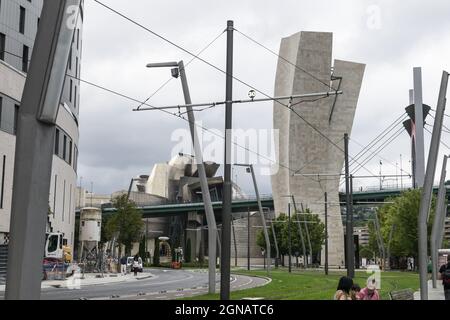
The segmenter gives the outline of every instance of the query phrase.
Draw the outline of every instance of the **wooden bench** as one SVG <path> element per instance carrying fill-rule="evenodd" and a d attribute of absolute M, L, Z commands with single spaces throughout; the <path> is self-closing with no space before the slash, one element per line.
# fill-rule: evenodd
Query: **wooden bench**
<path fill-rule="evenodd" d="M 406 290 L 393 291 L 389 293 L 391 300 L 414 300 L 414 293 L 412 289 L 404 289 Z"/>

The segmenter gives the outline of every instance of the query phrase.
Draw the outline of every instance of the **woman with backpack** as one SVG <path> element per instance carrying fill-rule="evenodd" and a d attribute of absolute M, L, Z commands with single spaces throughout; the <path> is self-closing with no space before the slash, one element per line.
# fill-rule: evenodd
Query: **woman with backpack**
<path fill-rule="evenodd" d="M 447 264 L 441 266 L 440 271 L 439 269 L 440 277 L 440 278 L 443 282 L 445 296 L 445 300 L 450 300 L 450 255 L 448 256 L 447 257 Z"/>

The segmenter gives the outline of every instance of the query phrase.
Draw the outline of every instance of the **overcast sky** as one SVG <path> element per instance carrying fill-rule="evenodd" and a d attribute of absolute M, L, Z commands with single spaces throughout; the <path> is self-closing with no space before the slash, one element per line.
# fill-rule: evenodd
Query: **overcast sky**
<path fill-rule="evenodd" d="M 136 0 L 131 1 L 103 0 L 107 4 L 190 51 L 198 52 L 225 29 L 227 20 L 234 20 L 236 28 L 278 53 L 281 39 L 300 31 L 321 31 L 334 33 L 333 58 L 353 61 L 367 64 L 352 137 L 357 142 L 365 145 L 402 114 L 409 103 L 409 90 L 413 85 L 413 67 L 421 66 L 423 70 L 424 101 L 435 110 L 442 70 L 450 70 L 450 4 L 449 0 L 418 1 L 364 1 L 360 0 L 270 1 L 259 0 L 243 1 L 170 0 L 160 1 Z M 127 188 L 131 177 L 150 173 L 154 164 L 170 160 L 172 148 L 177 144 L 170 139 L 173 131 L 187 128 L 187 122 L 156 111 L 135 113 L 131 111 L 137 104 L 83 84 L 81 90 L 79 176 L 83 177 L 83 186 L 89 188 L 92 181 L 96 193 L 109 193 Z M 81 78 L 143 101 L 171 76 L 169 70 L 150 70 L 144 67 L 150 62 L 190 60 L 190 56 L 105 9 L 92 0 L 86 0 Z M 277 57 L 235 33 L 235 76 L 249 83 L 269 95 L 273 96 Z M 225 75 L 196 60 L 187 69 L 193 103 L 225 100 Z M 234 128 L 271 129 L 273 104 L 269 102 L 236 106 L 234 112 Z M 380 154 L 395 165 L 383 161 L 382 174 L 395 174 L 402 153 L 404 170 L 410 172 L 410 149 L 409 137 L 406 132 Z M 159 106 L 184 103 L 179 81 L 172 82 L 148 102 L 153 105 Z M 223 69 L 225 65 L 226 36 L 222 35 L 201 57 Z M 224 108 L 216 108 L 197 114 L 204 127 L 224 129 Z M 250 177 L 237 169 L 237 181 L 247 193 L 252 194 Z M 266 176 L 257 176 L 263 194 L 271 194 L 270 178 Z M 246 98 L 249 88 L 235 82 L 235 99 Z M 375 158 L 366 167 L 371 171 L 378 174 L 380 158 Z M 450 151 L 442 146 L 436 178 L 440 175 L 442 155 Z M 351 142 L 351 154 L 356 155 L 362 147 Z M 369 180 L 355 183 L 376 186 L 379 181 Z M 450 143 L 450 135 L 443 132 L 443 141 Z M 431 135 L 425 133 L 427 145 Z M 450 127 L 448 116 L 444 122 Z"/>

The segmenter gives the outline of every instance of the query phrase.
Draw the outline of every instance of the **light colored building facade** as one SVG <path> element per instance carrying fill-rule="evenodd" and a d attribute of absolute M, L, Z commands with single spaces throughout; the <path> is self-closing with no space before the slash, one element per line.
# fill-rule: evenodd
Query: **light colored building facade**
<path fill-rule="evenodd" d="M 43 0 L 1 0 L 0 13 L 0 244 L 8 243 L 11 212 L 11 206 L 13 183 L 16 123 L 24 86 L 28 70 L 43 4 Z M 47 227 L 47 231 L 64 233 L 64 238 L 69 246 L 73 246 L 75 217 L 78 149 L 79 133 L 78 120 L 80 97 L 80 85 L 78 79 L 80 72 L 82 42 L 81 41 L 83 14 L 83 0 L 80 9 L 67 70 L 67 74 L 55 131 L 55 144 L 52 169 L 51 187 L 49 191 L 49 213 Z"/>
<path fill-rule="evenodd" d="M 342 172 L 344 161 L 344 133 L 351 134 L 356 109 L 365 68 L 363 64 L 338 60 L 332 61 L 332 33 L 310 32 L 300 32 L 282 40 L 278 65 L 275 89 L 275 96 L 289 96 L 310 93 L 326 92 L 338 87 L 341 78 L 340 88 L 344 93 L 337 98 L 336 103 L 334 97 L 325 97 L 321 99 L 293 99 L 291 107 L 297 114 L 275 101 L 274 108 L 274 129 L 278 129 L 280 138 L 277 149 L 280 168 L 277 174 L 272 177 L 273 194 L 276 214 L 286 213 L 290 199 L 285 196 L 294 195 L 296 203 L 310 209 L 324 220 L 324 193 L 327 192 L 330 205 L 328 209 L 329 241 L 329 262 L 331 266 L 341 266 L 345 263 L 344 252 L 344 236 L 338 194 L 340 181 L 339 177 L 312 177 L 319 174 L 336 175 Z"/>
<path fill-rule="evenodd" d="M 359 246 L 367 246 L 369 243 L 370 234 L 369 229 L 368 227 L 355 227 L 354 230 L 354 235 L 359 237 L 358 238 Z"/>

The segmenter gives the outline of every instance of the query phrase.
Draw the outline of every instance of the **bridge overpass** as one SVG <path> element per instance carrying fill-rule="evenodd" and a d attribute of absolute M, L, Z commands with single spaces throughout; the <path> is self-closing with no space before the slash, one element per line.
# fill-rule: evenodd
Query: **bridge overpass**
<path fill-rule="evenodd" d="M 155 205 L 151 205 L 139 207 L 142 212 L 144 218 L 156 218 L 186 215 L 193 212 L 200 214 L 204 214 L 204 207 L 203 203 L 172 203 L 174 204 Z M 353 199 L 355 205 L 379 205 L 388 199 L 399 195 L 408 189 L 385 189 L 383 190 L 379 190 L 354 192 Z M 244 199 L 240 200 L 234 200 L 232 206 L 232 213 L 243 213 L 249 211 L 258 211 L 258 204 L 256 199 Z M 213 208 L 218 222 L 221 220 L 222 204 L 221 200 L 213 203 Z M 274 204 L 271 196 L 262 197 L 262 206 L 271 210 L 274 210 Z M 116 212 L 116 208 L 103 208 L 102 210 L 104 215 L 110 215 Z M 345 204 L 346 198 L 345 193 L 341 192 L 340 195 L 340 202 L 343 207 Z M 450 199 L 450 188 L 447 188 L 447 199 Z M 433 192 L 437 194 L 439 188 L 435 187 Z M 79 214 L 79 210 L 77 210 L 77 217 Z"/>

